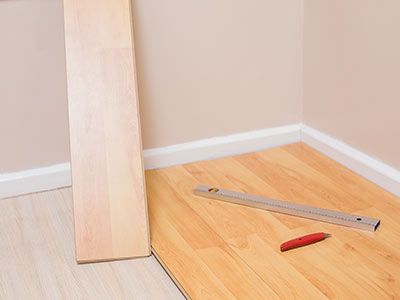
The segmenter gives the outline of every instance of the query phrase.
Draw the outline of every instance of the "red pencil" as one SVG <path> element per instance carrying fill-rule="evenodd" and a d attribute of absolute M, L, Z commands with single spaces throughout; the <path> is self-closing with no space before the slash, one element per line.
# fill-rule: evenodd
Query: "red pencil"
<path fill-rule="evenodd" d="M 280 248 L 281 251 L 286 251 L 295 248 L 300 247 L 314 243 L 323 240 L 328 237 L 330 237 L 330 234 L 319 232 L 320 233 L 316 233 L 303 236 L 286 242 L 281 245 Z"/>

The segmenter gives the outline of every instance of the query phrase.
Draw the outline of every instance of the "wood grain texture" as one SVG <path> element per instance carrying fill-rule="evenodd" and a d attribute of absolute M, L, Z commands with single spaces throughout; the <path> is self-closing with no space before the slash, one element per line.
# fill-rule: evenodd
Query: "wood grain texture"
<path fill-rule="evenodd" d="M 92 262 L 150 255 L 147 209 L 145 190 L 139 115 L 134 57 L 133 36 L 131 25 L 131 9 L 129 0 L 65 0 L 64 5 L 70 132 L 72 173 L 75 226 L 76 258 L 78 262 Z"/>
<path fill-rule="evenodd" d="M 74 256 L 74 238 L 71 188 L 63 189 L 0 200 L 0 299 L 29 299 L 46 300 L 65 299 L 108 300 L 112 299 L 143 300 L 184 300 L 183 296 L 153 256 L 140 259 L 77 265 Z"/>
<path fill-rule="evenodd" d="M 382 189 L 302 143 L 298 143 L 264 151 L 146 172 L 152 244 L 159 257 L 192 299 L 396 299 L 400 297 L 400 283 L 397 279 L 400 275 L 400 253 L 398 239 L 400 235 L 400 226 L 396 218 L 400 213 L 400 199 Z M 256 209 L 195 196 L 192 191 L 200 184 L 209 185 L 231 190 L 352 213 L 356 213 L 382 219 L 382 225 L 374 233 Z M 282 253 L 279 249 L 280 243 L 299 236 L 320 231 L 331 233 L 332 237 L 316 244 Z"/>

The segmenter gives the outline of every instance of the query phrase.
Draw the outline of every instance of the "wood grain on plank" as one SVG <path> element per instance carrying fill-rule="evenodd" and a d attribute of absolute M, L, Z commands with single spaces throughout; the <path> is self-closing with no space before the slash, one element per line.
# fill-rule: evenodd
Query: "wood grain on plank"
<path fill-rule="evenodd" d="M 149 199 L 157 199 L 163 205 L 152 206 L 155 202 L 149 202 L 152 233 L 156 236 L 152 244 L 157 253 L 161 252 L 176 264 L 168 265 L 168 267 L 180 284 L 193 299 L 244 299 L 245 294 L 252 299 L 280 299 L 264 281 L 263 281 L 239 258 L 219 235 L 205 222 L 198 215 L 188 204 L 184 198 L 179 196 L 177 189 L 167 183 L 159 171 L 152 171 L 152 179 L 148 186 Z M 236 285 L 226 285 L 226 281 L 231 282 L 236 279 Z M 168 239 L 159 239 L 160 236 L 168 236 Z M 231 279 L 229 274 L 236 274 Z M 194 281 L 196 285 L 187 284 Z M 227 276 L 221 276 L 221 272 Z M 247 290 L 246 294 L 242 293 Z"/>
<path fill-rule="evenodd" d="M 131 25 L 131 9 L 129 0 L 64 0 L 64 7 L 70 130 L 75 229 L 76 257 L 78 262 L 102 261 L 150 255 L 149 235 L 141 143 L 139 114 L 134 57 L 133 36 Z"/>
<path fill-rule="evenodd" d="M 237 299 L 257 299 L 257 292 L 266 286 L 275 294 L 263 297 L 267 299 L 274 296 L 285 299 L 395 299 L 400 297 L 399 267 L 400 255 L 397 239 L 400 233 L 400 225 L 396 221 L 400 208 L 400 199 L 387 192 L 302 143 L 298 143 L 264 151 L 178 166 L 147 172 L 146 177 L 149 187 L 149 207 L 153 246 L 160 257 L 192 299 L 221 299 L 233 297 Z M 214 200 L 193 195 L 193 190 L 200 184 L 208 185 L 251 194 L 380 218 L 383 224 L 373 233 L 345 227 L 271 212 Z M 278 248 L 281 243 L 292 238 L 320 231 L 331 233 L 332 237 L 319 243 L 282 253 Z M 167 232 L 166 227 L 174 229 Z"/>

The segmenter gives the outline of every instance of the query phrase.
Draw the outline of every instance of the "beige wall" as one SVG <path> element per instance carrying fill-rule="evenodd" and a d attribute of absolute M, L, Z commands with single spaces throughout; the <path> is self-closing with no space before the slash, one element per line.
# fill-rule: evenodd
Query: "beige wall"
<path fill-rule="evenodd" d="M 303 1 L 292 0 L 278 1 L 267 0 L 235 1 L 134 0 L 134 18 L 143 137 L 145 149 L 215 136 L 299 122 L 302 116 L 302 95 L 304 122 L 400 169 L 399 123 L 400 101 L 400 2 L 396 0 L 375 1 L 371 0 L 336 1 L 320 0 L 305 0 L 304 15 L 304 44 L 303 39 Z M 0 173 L 54 164 L 69 160 L 62 2 L 58 0 L 0 0 Z M 304 79 L 302 74 L 304 45 Z"/>
<path fill-rule="evenodd" d="M 176 0 L 167 1 L 155 0 L 134 0 L 134 19 L 142 125 L 144 148 L 159 147 L 198 139 L 299 122 L 301 118 L 302 60 L 302 1 L 253 0 L 249 1 L 215 0 L 196 1 Z M 54 164 L 69 160 L 62 0 L 0 0 L 0 95 L 1 99 L 0 122 L 0 173 Z"/>
<path fill-rule="evenodd" d="M 346 143 L 395 167 L 400 169 L 400 1 L 396 0 L 377 1 L 373 0 L 305 0 L 304 11 L 304 119 L 305 123 L 321 131 L 342 140 Z"/>
<path fill-rule="evenodd" d="M 198 139 L 294 123 L 301 121 L 302 65 L 302 18 L 303 12 L 302 1 L 292 0 L 252 0 L 248 1 L 234 0 L 206 0 L 198 1 L 176 0 L 134 0 L 134 23 L 143 138 L 144 148 L 151 148 L 186 142 Z"/>
<path fill-rule="evenodd" d="M 53 0 L 1 0 L 0 5 L 0 168 L 0 173 L 36 167 L 45 166 L 69 160 L 67 104 L 66 99 L 66 86 L 62 2 Z"/>

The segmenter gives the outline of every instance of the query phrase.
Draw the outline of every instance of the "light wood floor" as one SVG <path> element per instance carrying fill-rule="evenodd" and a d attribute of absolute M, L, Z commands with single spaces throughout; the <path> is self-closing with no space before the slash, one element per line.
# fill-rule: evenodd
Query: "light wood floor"
<path fill-rule="evenodd" d="M 387 192 L 303 144 L 299 143 L 269 150 L 211 161 L 195 163 L 147 172 L 146 176 L 149 207 L 152 246 L 188 295 L 195 299 L 400 299 L 400 199 Z M 381 225 L 375 233 L 264 211 L 194 196 L 192 190 L 200 184 L 207 185 L 294 202 L 373 217 L 381 219 Z M 283 253 L 279 252 L 279 245 L 288 239 L 320 231 L 330 233 L 333 237 L 316 244 Z"/>
<path fill-rule="evenodd" d="M 48 299 L 52 300 L 65 299 L 152 299 L 156 300 L 165 299 L 185 299 L 154 257 L 113 262 L 81 265 L 77 265 L 74 258 L 74 246 L 71 189 L 62 189 L 53 191 L 0 200 L 0 299 L 16 300 L 21 299 Z"/>

